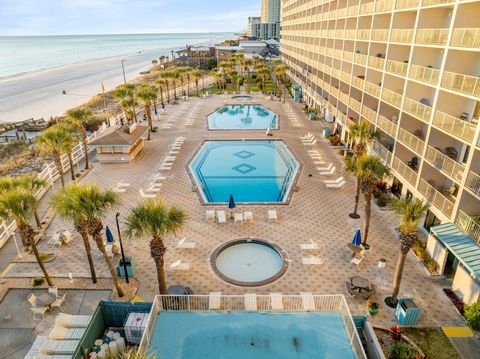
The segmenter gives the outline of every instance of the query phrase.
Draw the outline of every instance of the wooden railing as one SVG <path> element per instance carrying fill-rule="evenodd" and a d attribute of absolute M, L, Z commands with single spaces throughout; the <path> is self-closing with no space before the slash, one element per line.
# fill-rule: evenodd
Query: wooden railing
<path fill-rule="evenodd" d="M 397 61 L 393 60 L 387 60 L 387 61 L 386 71 L 402 76 L 406 76 L 407 72 L 407 67 L 408 67 L 407 63 Z"/>
<path fill-rule="evenodd" d="M 436 207 L 449 218 L 452 216 L 454 205 L 452 201 L 445 196 L 438 190 L 421 177 L 419 184 L 418 190 L 424 195 L 426 199 Z"/>
<path fill-rule="evenodd" d="M 409 43 L 412 41 L 413 35 L 413 30 L 409 29 L 392 29 L 390 32 L 390 42 Z"/>
<path fill-rule="evenodd" d="M 370 56 L 369 55 L 368 61 L 368 65 L 371 67 L 378 69 L 383 70 L 385 63 L 385 59 L 380 57 Z"/>
<path fill-rule="evenodd" d="M 367 81 L 365 83 L 365 91 L 370 94 L 376 97 L 380 97 L 381 87 L 371 82 Z"/>
<path fill-rule="evenodd" d="M 393 137 L 395 137 L 397 126 L 395 123 L 386 117 L 382 115 L 378 115 L 377 122 L 378 127 L 379 127 L 388 134 Z"/>
<path fill-rule="evenodd" d="M 465 166 L 457 162 L 444 154 L 438 150 L 431 146 L 427 146 L 426 156 L 425 157 L 427 161 L 437 168 L 444 172 L 451 177 L 456 181 L 461 181 L 465 171 Z"/>
<path fill-rule="evenodd" d="M 390 11 L 393 9 L 394 5 L 394 1 L 392 0 L 377 0 L 375 7 L 375 11 L 378 12 L 383 12 Z"/>
<path fill-rule="evenodd" d="M 475 134 L 476 126 L 475 124 L 462 120 L 458 118 L 437 110 L 435 113 L 433 120 L 433 124 L 449 133 L 450 133 L 463 139 L 468 142 L 472 142 Z"/>
<path fill-rule="evenodd" d="M 395 5 L 395 9 L 400 9 L 415 8 L 419 6 L 421 0 L 397 0 Z"/>

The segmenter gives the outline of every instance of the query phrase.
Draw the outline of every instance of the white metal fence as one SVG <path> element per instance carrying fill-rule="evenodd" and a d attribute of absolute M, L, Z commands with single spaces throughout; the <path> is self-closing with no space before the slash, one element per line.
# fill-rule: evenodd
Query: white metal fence
<path fill-rule="evenodd" d="M 258 311 L 263 312 L 329 312 L 334 311 L 339 313 L 345 326 L 346 333 L 356 358 L 366 358 L 366 356 L 350 312 L 347 304 L 343 295 L 314 295 L 310 296 L 288 295 L 283 295 L 274 300 L 281 303 L 272 303 L 272 297 L 268 295 L 221 295 L 217 296 L 199 295 L 178 296 L 172 295 L 157 295 L 154 300 L 149 319 L 140 345 L 140 349 L 147 352 L 151 345 L 151 341 L 158 315 L 162 311 L 180 311 L 185 312 L 204 311 L 216 311 L 227 312 L 231 311 L 240 312 L 254 312 Z M 277 309 L 280 305 L 283 309 Z"/>

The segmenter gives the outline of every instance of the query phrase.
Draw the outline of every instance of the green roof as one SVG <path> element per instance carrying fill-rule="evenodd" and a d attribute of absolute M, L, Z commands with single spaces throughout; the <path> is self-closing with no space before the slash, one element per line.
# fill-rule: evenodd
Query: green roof
<path fill-rule="evenodd" d="M 470 273 L 475 279 L 480 279 L 480 246 L 463 232 L 453 223 L 446 223 L 430 227 L 430 230 L 452 253 Z"/>

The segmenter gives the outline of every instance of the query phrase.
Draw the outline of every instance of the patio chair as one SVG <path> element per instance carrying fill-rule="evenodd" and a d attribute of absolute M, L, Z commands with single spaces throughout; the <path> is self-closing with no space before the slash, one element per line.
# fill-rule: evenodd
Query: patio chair
<path fill-rule="evenodd" d="M 345 180 L 343 176 L 340 177 L 334 180 L 324 180 L 324 183 L 327 184 L 337 184 L 343 182 L 341 181 L 345 182 Z"/>
<path fill-rule="evenodd" d="M 50 308 L 41 306 L 43 307 L 32 306 L 31 309 L 31 310 L 33 313 L 33 319 L 36 320 L 45 320 L 45 313 L 50 310 L 48 309 Z"/>
<path fill-rule="evenodd" d="M 218 224 L 227 223 L 225 211 L 216 211 L 216 215 L 217 221 Z"/>
<path fill-rule="evenodd" d="M 210 292 L 209 295 L 209 310 L 219 310 L 221 305 L 221 292 Z"/>
<path fill-rule="evenodd" d="M 345 284 L 345 286 L 347 293 L 351 298 L 356 299 L 359 294 L 356 290 L 353 289 L 350 282 L 348 281 L 346 281 Z"/>
<path fill-rule="evenodd" d="M 243 213 L 244 221 L 245 222 L 253 223 L 254 222 L 253 217 L 253 213 L 251 211 L 247 211 Z"/>
<path fill-rule="evenodd" d="M 271 309 L 274 310 L 284 310 L 283 301 L 283 297 L 281 293 L 270 293 L 270 297 Z"/>
<path fill-rule="evenodd" d="M 51 304 L 52 309 L 54 308 L 58 308 L 62 311 L 65 310 L 61 307 L 64 305 L 66 306 L 68 304 L 66 300 L 66 294 L 61 295 L 63 296 L 58 296 L 57 294 L 56 300 Z"/>
<path fill-rule="evenodd" d="M 196 247 L 196 243 L 194 242 L 188 242 L 186 241 L 186 237 L 185 237 L 179 241 L 177 245 L 177 248 L 184 249 L 193 249 Z"/>
<path fill-rule="evenodd" d="M 81 339 L 86 330 L 86 328 L 66 328 L 62 326 L 58 325 L 54 325 L 50 332 L 48 336 L 49 339 L 54 340 L 70 340 Z"/>
<path fill-rule="evenodd" d="M 84 328 L 88 327 L 88 325 L 92 317 L 91 315 L 74 315 L 63 313 L 59 313 L 55 319 L 55 324 L 58 325 L 68 328 Z"/>
<path fill-rule="evenodd" d="M 172 270 L 179 271 L 185 271 L 190 269 L 190 264 L 185 262 L 182 262 L 182 260 L 179 260 L 174 262 L 170 265 L 170 269 Z"/>
<path fill-rule="evenodd" d="M 332 167 L 334 167 L 332 162 L 330 162 L 330 164 L 326 167 L 317 167 L 317 170 L 322 171 L 328 171 L 332 169 Z"/>
<path fill-rule="evenodd" d="M 326 186 L 328 188 L 339 188 L 346 184 L 345 180 L 340 182 L 336 183 L 331 184 L 333 183 L 327 183 Z"/>
<path fill-rule="evenodd" d="M 238 222 L 242 224 L 244 223 L 243 214 L 241 213 L 235 213 L 234 216 L 234 223 L 236 226 L 237 222 Z"/>
<path fill-rule="evenodd" d="M 268 222 L 274 221 L 277 222 L 278 220 L 277 214 L 276 210 L 268 210 L 267 214 Z"/>
<path fill-rule="evenodd" d="M 365 255 L 361 255 L 360 257 L 355 256 L 350 260 L 350 264 L 352 264 L 356 265 L 358 270 L 360 269 L 363 259 L 364 261 Z"/>
<path fill-rule="evenodd" d="M 215 210 L 206 210 L 206 214 L 205 219 L 206 217 L 206 222 L 211 221 L 215 221 Z"/>
<path fill-rule="evenodd" d="M 303 145 L 308 146 L 312 146 L 316 144 L 317 143 L 317 139 L 312 140 L 314 141 L 308 142 L 303 142 L 302 140 Z"/>
<path fill-rule="evenodd" d="M 40 353 L 50 355 L 55 355 L 59 354 L 72 355 L 80 341 L 78 340 L 54 340 L 46 339 L 40 347 Z"/>
<path fill-rule="evenodd" d="M 141 189 L 139 189 L 139 193 L 142 198 L 147 199 L 153 199 L 157 197 L 156 194 L 147 194 Z"/>
<path fill-rule="evenodd" d="M 244 298 L 244 303 L 246 312 L 247 311 L 257 311 L 257 297 L 255 293 L 245 293 Z"/>
<path fill-rule="evenodd" d="M 336 172 L 336 168 L 334 165 L 330 170 L 324 171 L 319 171 L 318 173 L 321 175 L 330 175 L 334 174 L 335 170 Z"/>
<path fill-rule="evenodd" d="M 315 304 L 313 295 L 309 292 L 300 292 L 300 297 L 301 295 L 303 309 L 304 311 L 308 311 L 315 310 Z"/>

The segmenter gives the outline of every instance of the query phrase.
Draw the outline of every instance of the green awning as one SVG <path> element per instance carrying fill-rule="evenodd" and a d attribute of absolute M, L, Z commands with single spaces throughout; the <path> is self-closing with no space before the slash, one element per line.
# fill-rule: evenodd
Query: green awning
<path fill-rule="evenodd" d="M 446 223 L 430 227 L 430 229 L 439 241 L 443 243 L 462 264 L 465 268 L 475 279 L 480 279 L 480 246 L 463 232 L 453 223 Z"/>

